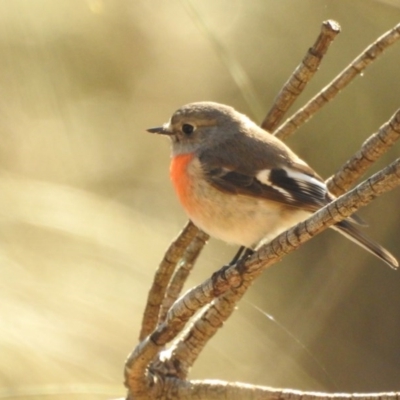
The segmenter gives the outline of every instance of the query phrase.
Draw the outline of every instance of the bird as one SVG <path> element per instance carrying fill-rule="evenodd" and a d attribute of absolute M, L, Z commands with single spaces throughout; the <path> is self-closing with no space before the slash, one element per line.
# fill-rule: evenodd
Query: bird
<path fill-rule="evenodd" d="M 211 236 L 231 244 L 239 245 L 251 251 L 274 238 L 279 234 L 307 218 L 313 213 L 334 200 L 335 196 L 330 193 L 323 179 L 285 144 L 275 136 L 260 127 L 247 116 L 237 111 L 233 107 L 215 102 L 204 101 L 186 104 L 175 111 L 169 121 L 158 127 L 147 129 L 147 131 L 169 137 L 172 145 L 171 152 L 170 177 L 179 200 L 191 221 L 199 228 Z M 394 269 L 398 268 L 398 261 L 390 252 L 362 232 L 358 225 L 366 224 L 355 214 L 331 227 L 377 257 Z"/>

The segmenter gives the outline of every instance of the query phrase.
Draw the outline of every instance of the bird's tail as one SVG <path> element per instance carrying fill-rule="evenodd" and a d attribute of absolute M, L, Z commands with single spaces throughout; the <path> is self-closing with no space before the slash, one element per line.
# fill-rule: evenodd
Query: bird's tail
<path fill-rule="evenodd" d="M 355 227 L 353 223 L 347 220 L 344 220 L 331 227 L 348 238 L 383 261 L 388 264 L 392 268 L 396 270 L 399 264 L 395 257 L 388 251 L 380 245 L 368 237 L 356 227 Z"/>

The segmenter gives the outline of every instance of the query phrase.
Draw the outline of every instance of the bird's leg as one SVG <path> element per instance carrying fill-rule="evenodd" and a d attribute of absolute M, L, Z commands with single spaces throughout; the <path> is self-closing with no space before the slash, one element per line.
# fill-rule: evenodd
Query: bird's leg
<path fill-rule="evenodd" d="M 254 250 L 250 248 L 244 247 L 246 246 L 241 246 L 238 251 L 228 265 L 229 266 L 231 266 L 235 264 L 241 259 L 245 260 L 247 258 L 253 254 L 254 252 Z"/>
<path fill-rule="evenodd" d="M 218 274 L 219 276 L 222 272 L 222 275 L 224 275 L 226 270 L 227 270 L 232 266 L 241 260 L 245 261 L 246 259 L 254 253 L 254 250 L 250 248 L 244 247 L 246 246 L 241 246 L 233 258 L 229 263 L 224 265 L 221 269 L 217 271 L 213 274 L 212 279 Z"/>

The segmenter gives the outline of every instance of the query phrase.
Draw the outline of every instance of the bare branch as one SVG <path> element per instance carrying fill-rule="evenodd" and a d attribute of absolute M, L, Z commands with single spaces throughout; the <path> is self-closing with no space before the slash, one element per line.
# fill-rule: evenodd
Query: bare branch
<path fill-rule="evenodd" d="M 139 340 L 142 340 L 154 330 L 158 323 L 158 319 L 160 307 L 165 295 L 166 289 L 177 264 L 182 258 L 188 246 L 198 234 L 199 230 L 191 221 L 189 221 L 177 238 L 172 242 L 158 268 L 155 275 L 152 287 L 150 289 L 143 318 L 141 331 L 139 336 Z"/>
<path fill-rule="evenodd" d="M 340 25 L 336 22 L 332 20 L 328 20 L 323 22 L 320 33 L 315 43 L 308 51 L 302 61 L 285 84 L 275 99 L 271 108 L 261 125 L 262 128 L 272 133 L 280 122 L 284 115 L 304 89 L 309 81 L 311 80 L 318 68 L 331 43 L 340 32 Z"/>
<path fill-rule="evenodd" d="M 164 299 L 162 303 L 159 319 L 159 323 L 163 322 L 169 309 L 181 293 L 183 286 L 187 279 L 201 251 L 209 238 L 210 236 L 200 230 L 185 251 L 179 269 L 175 273 L 169 285 Z"/>
<path fill-rule="evenodd" d="M 284 255 L 290 253 L 317 234 L 334 224 L 350 216 L 360 208 L 365 206 L 375 198 L 386 192 L 391 190 L 400 184 L 400 158 L 394 161 L 394 162 L 334 201 L 321 209 L 308 219 L 280 235 L 269 244 L 261 247 L 245 264 L 247 273 L 251 274 L 253 270 L 257 271 L 261 265 L 264 269 L 272 264 L 271 262 L 278 256 L 280 259 Z"/>
<path fill-rule="evenodd" d="M 234 310 L 236 305 L 246 292 L 250 285 L 250 281 L 246 281 L 239 287 L 228 291 L 214 300 L 209 306 L 204 308 L 200 314 L 196 318 L 194 322 L 184 334 L 182 338 L 175 344 L 171 350 L 170 355 L 169 364 L 174 366 L 176 376 L 181 379 L 185 379 L 190 369 L 207 343 L 222 326 L 224 322 L 228 319 Z"/>
<path fill-rule="evenodd" d="M 360 150 L 344 164 L 336 174 L 328 179 L 326 183 L 330 192 L 337 196 L 342 194 L 363 175 L 366 170 L 385 153 L 389 150 L 400 137 L 400 109 L 396 111 L 389 121 L 380 127 L 379 131 L 369 137 L 363 144 Z"/>
<path fill-rule="evenodd" d="M 366 48 L 360 56 L 359 56 L 346 68 L 327 86 L 323 89 L 303 107 L 299 110 L 290 118 L 283 123 L 274 133 L 278 137 L 282 140 L 286 138 L 294 132 L 301 125 L 306 122 L 321 108 L 331 100 L 357 76 L 360 74 L 390 46 L 400 39 L 400 23 L 391 30 L 387 32 L 379 38 L 372 44 Z"/>
<path fill-rule="evenodd" d="M 130 400 L 145 400 L 153 397 L 149 395 L 150 388 L 152 387 L 152 377 L 147 372 L 148 367 L 154 357 L 160 350 L 160 346 L 152 342 L 149 336 L 147 338 L 141 341 L 125 362 L 125 371 L 124 369 L 125 380 L 124 384 L 126 388 L 128 388 L 129 393 L 127 397 Z"/>

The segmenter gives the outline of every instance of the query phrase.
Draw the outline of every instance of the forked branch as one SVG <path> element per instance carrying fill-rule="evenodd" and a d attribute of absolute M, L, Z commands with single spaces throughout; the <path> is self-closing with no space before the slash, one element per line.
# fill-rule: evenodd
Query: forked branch
<path fill-rule="evenodd" d="M 273 105 L 261 125 L 262 128 L 270 132 L 274 131 L 281 121 L 283 117 L 290 107 L 305 88 L 307 84 L 318 70 L 319 66 L 331 43 L 340 32 L 340 25 L 335 21 L 329 20 L 322 23 L 320 34 L 312 47 L 308 51 L 302 61 L 285 84 L 274 101 Z"/>
<path fill-rule="evenodd" d="M 316 112 L 330 101 L 334 99 L 338 93 L 348 85 L 355 77 L 359 75 L 388 48 L 398 40 L 400 39 L 400 23 L 392 29 L 384 34 L 368 47 L 328 85 L 323 89 L 305 105 L 276 130 L 274 134 L 282 140 L 286 139 L 290 135 L 294 133 L 299 127 L 310 119 Z"/>
<path fill-rule="evenodd" d="M 159 314 L 162 302 L 165 296 L 168 285 L 177 265 L 182 259 L 187 248 L 199 232 L 199 230 L 193 223 L 189 221 L 177 238 L 172 242 L 165 255 L 156 272 L 151 289 L 150 289 L 142 322 L 142 328 L 139 336 L 139 340 L 143 340 L 148 334 L 154 330 L 158 323 Z"/>

